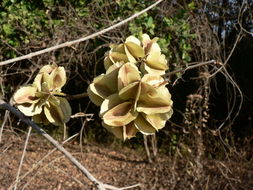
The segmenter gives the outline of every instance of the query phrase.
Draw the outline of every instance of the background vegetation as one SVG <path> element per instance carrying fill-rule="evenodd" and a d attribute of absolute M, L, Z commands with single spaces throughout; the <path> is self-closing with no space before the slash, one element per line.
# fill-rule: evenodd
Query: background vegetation
<path fill-rule="evenodd" d="M 252 140 L 253 134 L 252 117 L 253 105 L 252 101 L 253 93 L 252 77 L 253 45 L 253 4 L 250 0 L 238 1 L 225 0 L 221 1 L 188 1 L 165 1 L 155 8 L 127 24 L 91 40 L 69 47 L 61 49 L 27 60 L 0 67 L 0 97 L 6 100 L 10 100 L 14 92 L 22 85 L 30 83 L 40 68 L 45 64 L 54 63 L 65 67 L 67 71 L 68 81 L 63 91 L 69 94 L 77 94 L 85 92 L 89 84 L 94 77 L 104 72 L 103 63 L 105 52 L 109 50 L 109 45 L 113 43 L 120 43 L 128 36 L 132 34 L 138 37 L 143 33 L 147 33 L 154 37 L 159 37 L 159 43 L 168 60 L 170 73 L 177 70 L 183 71 L 170 76 L 170 89 L 174 103 L 174 114 L 167 127 L 157 134 L 156 143 L 159 152 L 175 157 L 179 157 L 192 164 L 192 175 L 195 187 L 202 187 L 205 176 L 203 170 L 204 160 L 210 159 L 252 163 Z M 43 0 L 39 1 L 17 0 L 3 0 L 0 4 L 0 60 L 5 60 L 78 38 L 89 35 L 130 16 L 153 3 L 147 0 L 115 0 L 111 1 L 101 0 Z M 80 142 L 93 143 L 115 146 L 126 146 L 134 148 L 142 148 L 143 138 L 140 134 L 135 139 L 125 142 L 118 141 L 101 126 L 98 114 L 98 107 L 90 103 L 88 98 L 70 101 L 74 113 L 82 112 L 95 115 L 78 118 L 73 118 L 68 124 L 69 135 L 80 132 Z M 216 64 L 205 65 L 183 72 L 193 63 L 200 63 L 215 59 Z M 14 129 L 26 129 L 11 116 L 7 123 Z M 49 125 L 46 129 L 56 136 L 63 130 Z M 150 142 L 155 141 L 151 137 Z"/>

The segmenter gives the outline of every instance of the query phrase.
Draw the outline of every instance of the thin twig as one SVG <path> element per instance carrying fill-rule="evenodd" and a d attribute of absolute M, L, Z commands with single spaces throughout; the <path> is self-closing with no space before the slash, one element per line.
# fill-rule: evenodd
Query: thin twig
<path fill-rule="evenodd" d="M 236 88 L 240 95 L 240 97 L 239 95 L 240 100 L 237 110 L 230 123 L 231 124 L 233 123 L 239 114 L 243 103 L 243 94 L 240 88 L 237 83 L 236 83 L 232 77 L 228 72 L 226 68 L 223 68 L 221 71 L 221 73 L 231 84 L 233 86 Z M 234 110 L 235 109 L 234 106 L 235 102 L 232 106 L 233 108 L 229 111 L 227 116 L 223 122 L 219 126 L 216 131 L 219 131 L 231 117 L 232 113 Z"/>
<path fill-rule="evenodd" d="M 143 135 L 144 141 L 143 140 L 144 144 L 144 145 L 148 159 L 149 163 L 152 163 L 152 160 L 149 147 L 148 144 L 148 139 L 147 135 Z"/>
<path fill-rule="evenodd" d="M 105 183 L 105 187 L 108 189 L 115 190 L 124 190 L 133 188 L 138 187 L 142 187 L 142 184 L 139 183 L 137 184 L 125 187 L 120 188 L 116 188 L 113 186 L 106 184 Z"/>
<path fill-rule="evenodd" d="M 40 160 L 35 164 L 34 163 L 33 167 L 19 178 L 19 181 L 23 180 L 26 176 L 30 174 L 33 170 L 43 163 L 44 160 L 57 150 L 57 148 L 52 149 L 50 152 L 49 152 Z M 67 139 L 61 143 L 62 145 L 71 140 L 79 134 L 76 134 L 72 136 Z M 9 189 L 13 189 L 11 188 L 17 183 L 15 180 L 14 184 L 11 185 Z"/>
<path fill-rule="evenodd" d="M 6 65 L 12 63 L 27 59 L 31 59 L 33 57 L 50 52 L 61 48 L 68 47 L 73 46 L 71 45 L 77 44 L 96 37 L 105 33 L 118 27 L 123 25 L 139 16 L 144 13 L 148 11 L 154 7 L 158 4 L 162 2 L 164 0 L 159 0 L 157 1 L 148 7 L 124 20 L 113 25 L 100 31 L 90 35 L 76 40 L 70 41 L 57 45 L 51 47 L 38 51 L 34 52 L 15 58 L 0 62 L 0 66 Z"/>
<path fill-rule="evenodd" d="M 65 158 L 64 156 L 60 156 L 56 158 L 52 160 L 51 159 L 49 163 L 44 164 L 42 168 L 39 169 L 44 170 L 49 170 L 46 168 L 53 168 L 51 167 L 55 168 L 54 171 L 58 170 L 59 171 L 63 173 L 68 177 L 71 179 L 72 179 L 76 182 L 85 187 L 85 184 L 80 181 L 74 176 L 72 176 L 68 173 L 67 173 L 59 168 L 60 167 L 55 166 L 54 163 L 61 160 L 61 159 Z M 25 190 L 37 176 L 39 172 L 36 173 L 30 177 L 29 178 L 25 185 L 19 190 Z M 10 188 L 8 188 L 8 190 L 13 190 Z"/>
<path fill-rule="evenodd" d="M 2 100 L 0 100 L 0 109 L 3 109 L 8 110 L 19 118 L 25 123 L 30 126 L 34 129 L 41 135 L 44 137 L 51 143 L 68 158 L 78 169 L 96 185 L 99 187 L 97 188 L 103 190 L 106 188 L 103 188 L 103 184 L 94 177 L 82 164 L 78 161 L 64 148 L 59 143 L 59 142 L 54 139 L 36 124 L 26 117 L 19 111 Z"/>
<path fill-rule="evenodd" d="M 247 30 L 243 27 L 242 20 L 244 16 L 244 13 L 247 8 L 248 5 L 247 0 L 243 0 L 241 7 L 239 12 L 237 21 L 241 29 L 241 30 L 250 35 L 253 35 L 253 32 L 251 32 Z"/>
<path fill-rule="evenodd" d="M 21 170 L 23 163 L 24 158 L 25 156 L 26 150 L 28 143 L 32 128 L 33 127 L 29 127 L 25 143 L 23 151 L 20 162 L 19 167 L 17 173 L 16 180 L 15 180 L 16 182 L 14 188 L 14 190 L 18 189 L 17 188 L 18 182 L 19 182 L 19 178 Z"/>
<path fill-rule="evenodd" d="M 80 132 L 79 131 L 80 136 L 79 140 L 80 142 L 79 143 L 81 152 L 81 156 L 83 159 L 83 145 L 82 147 L 83 143 L 82 145 L 83 139 L 83 135 L 85 131 L 85 126 L 88 121 L 89 121 L 86 117 L 85 121 L 82 120 L 83 122 Z M 90 105 L 90 101 L 89 101 L 84 111 L 84 113 L 86 113 Z"/>
<path fill-rule="evenodd" d="M 232 49 L 226 59 L 224 63 L 225 64 L 221 64 L 223 65 L 208 77 L 212 78 L 213 77 L 218 73 L 224 68 L 225 68 L 225 67 L 233 54 L 238 44 L 242 38 L 243 37 L 242 32 L 242 31 L 241 29 L 236 39 Z"/>
<path fill-rule="evenodd" d="M 166 77 L 169 76 L 170 76 L 177 73 L 181 72 L 185 72 L 185 71 L 199 67 L 210 64 L 215 63 L 217 62 L 214 60 L 209 60 L 211 61 L 201 62 L 195 62 L 187 64 L 189 65 L 189 66 L 185 68 L 180 69 L 170 72 L 169 72 L 162 76 Z"/>
<path fill-rule="evenodd" d="M 65 141 L 67 137 L 67 127 L 65 122 L 63 125 L 64 130 L 63 131 L 63 141 Z"/>
<path fill-rule="evenodd" d="M 2 140 L 2 138 L 3 130 L 9 116 L 9 111 L 7 110 L 6 109 L 3 122 L 0 129 L 0 144 Z"/>
<path fill-rule="evenodd" d="M 83 186 L 84 184 L 74 176 L 73 176 L 67 172 L 60 168 L 52 164 L 49 164 L 49 166 L 62 173 L 69 178 L 74 180 L 76 182 Z"/>
<path fill-rule="evenodd" d="M 210 64 L 213 64 L 218 63 L 214 60 L 209 60 L 211 61 L 201 62 L 195 62 L 189 63 L 187 67 L 185 68 L 180 69 L 170 72 L 167 73 L 162 76 L 167 77 L 180 72 L 187 72 L 185 71 L 189 70 L 199 67 Z M 66 99 L 71 100 L 81 99 L 84 98 L 88 97 L 88 93 L 84 92 L 79 94 L 73 95 L 66 94 Z"/>
<path fill-rule="evenodd" d="M 36 124 L 28 118 L 22 114 L 19 110 L 16 109 L 12 106 L 4 101 L 0 99 L 0 109 L 7 110 L 8 110 L 20 119 L 29 126 L 31 126 L 34 130 L 45 138 L 51 143 L 60 151 L 64 154 L 64 156 L 70 160 L 87 178 L 93 182 L 93 184 L 97 186 L 98 190 L 106 190 L 106 187 L 107 185 L 96 179 L 86 168 L 61 145 L 60 145 L 58 141 L 57 141 L 48 134 Z M 109 188 L 109 186 L 114 188 L 115 189 L 121 189 L 116 187 L 108 185 Z"/>

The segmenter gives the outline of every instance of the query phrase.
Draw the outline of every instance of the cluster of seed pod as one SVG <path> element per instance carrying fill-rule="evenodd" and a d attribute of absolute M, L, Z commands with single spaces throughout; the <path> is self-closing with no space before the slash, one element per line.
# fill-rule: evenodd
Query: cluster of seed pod
<path fill-rule="evenodd" d="M 68 102 L 64 97 L 66 95 L 61 92 L 61 88 L 65 85 L 66 81 L 66 73 L 64 68 L 56 65 L 44 65 L 40 70 L 38 74 L 35 78 L 33 83 L 30 85 L 24 86 L 17 90 L 14 94 L 13 99 L 18 109 L 27 116 L 32 116 L 33 120 L 37 123 L 41 123 L 47 125 L 51 123 L 57 126 L 63 126 L 70 119 L 71 113 L 71 108 Z"/>
<path fill-rule="evenodd" d="M 88 95 L 93 103 L 101 107 L 100 112 L 100 116 L 102 119 L 102 124 L 107 130 L 111 132 L 117 137 L 123 139 L 129 139 L 135 136 L 138 131 L 146 135 L 154 134 L 155 132 L 164 127 L 167 120 L 171 117 L 173 112 L 172 107 L 173 103 L 171 99 L 171 96 L 166 86 L 167 83 L 162 76 L 166 71 L 168 69 L 166 57 L 161 52 L 161 50 L 157 42 L 157 38 L 151 39 L 147 34 L 143 34 L 141 41 L 133 36 L 129 36 L 124 43 L 117 45 L 112 45 L 110 50 L 104 61 L 106 73 L 100 75 L 95 78 L 88 88 Z"/>

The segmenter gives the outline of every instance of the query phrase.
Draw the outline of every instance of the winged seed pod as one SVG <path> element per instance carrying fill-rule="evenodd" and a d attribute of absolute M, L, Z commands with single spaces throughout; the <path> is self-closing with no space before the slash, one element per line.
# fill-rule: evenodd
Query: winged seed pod
<path fill-rule="evenodd" d="M 95 78 L 93 82 L 88 89 L 88 94 L 92 102 L 93 102 L 97 105 L 101 106 L 100 115 L 103 121 L 102 123 L 105 128 L 113 133 L 117 137 L 125 140 L 134 137 L 138 131 L 144 134 L 153 134 L 160 129 L 164 127 L 166 122 L 171 116 L 173 112 L 172 109 L 172 103 L 171 96 L 168 90 L 165 86 L 167 84 L 160 75 L 145 74 L 142 78 L 137 66 L 133 63 L 129 62 L 127 63 L 117 63 L 110 66 L 107 70 L 106 74 L 103 74 Z"/>
<path fill-rule="evenodd" d="M 165 55 L 161 53 L 161 50 L 158 44 L 157 43 L 158 38 L 155 38 L 151 40 L 149 36 L 147 34 L 143 34 L 142 37 L 142 41 L 143 47 L 145 51 L 146 58 L 142 64 L 141 66 L 144 73 L 145 70 L 148 73 L 162 75 L 166 73 L 164 72 L 168 69 L 167 62 Z"/>
<path fill-rule="evenodd" d="M 162 54 L 159 46 L 157 43 L 158 38 L 155 38 L 151 40 L 149 36 L 147 34 L 143 34 L 142 37 L 142 41 L 133 36 L 129 36 L 124 43 L 117 45 L 112 45 L 110 50 L 108 54 L 105 58 L 104 61 L 104 65 L 106 70 L 112 65 L 117 63 L 118 62 L 122 62 L 126 63 L 129 62 L 142 65 L 141 66 L 141 71 L 144 73 L 148 73 L 162 75 L 166 73 L 164 72 L 168 69 L 167 62 L 165 55 Z"/>
<path fill-rule="evenodd" d="M 66 82 L 66 73 L 63 67 L 59 67 L 56 65 L 44 65 L 40 70 L 38 74 L 35 78 L 33 84 L 26 86 L 22 87 L 16 91 L 13 97 L 15 103 L 18 109 L 27 116 L 32 116 L 33 120 L 37 123 L 42 123 L 46 125 L 51 123 L 57 126 L 63 126 L 70 119 L 71 113 L 71 108 L 68 102 L 64 97 L 59 97 L 65 95 L 61 92 L 61 88 L 62 88 Z"/>

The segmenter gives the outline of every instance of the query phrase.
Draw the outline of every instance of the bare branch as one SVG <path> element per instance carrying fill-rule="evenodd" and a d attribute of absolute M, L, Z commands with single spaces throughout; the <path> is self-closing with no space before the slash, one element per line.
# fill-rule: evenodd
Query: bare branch
<path fill-rule="evenodd" d="M 96 187 L 97 185 L 98 190 L 106 190 L 107 188 L 112 189 L 121 189 L 123 188 L 119 188 L 109 185 L 103 183 L 98 180 L 74 157 L 57 141 L 48 134 L 36 124 L 27 117 L 23 115 L 20 111 L 16 109 L 12 106 L 4 101 L 0 99 L 0 109 L 7 110 L 14 114 L 16 116 L 29 126 L 31 126 L 34 130 L 45 138 L 51 143 L 60 151 L 64 154 L 64 156 L 70 160 L 85 176 L 93 182 Z"/>
<path fill-rule="evenodd" d="M 222 69 L 226 67 L 227 64 L 234 52 L 238 44 L 242 38 L 243 37 L 242 32 L 242 31 L 241 29 L 236 39 L 232 49 L 227 57 L 225 61 L 222 65 L 222 67 L 221 67 L 216 71 L 210 75 L 210 78 L 215 76 L 217 73 L 221 72 Z"/>
<path fill-rule="evenodd" d="M 185 72 L 188 70 L 189 70 L 199 67 L 210 64 L 217 64 L 217 61 L 213 60 L 209 60 L 211 61 L 201 62 L 195 62 L 189 63 L 187 67 L 185 68 L 180 69 L 170 72 L 169 72 L 162 76 L 167 77 L 180 72 L 184 73 Z M 73 100 L 80 99 L 88 97 L 88 96 L 87 92 L 84 92 L 79 94 L 73 95 L 66 94 L 65 98 L 66 97 L 69 100 Z"/>
<path fill-rule="evenodd" d="M 214 60 L 209 60 L 211 61 L 201 62 L 195 62 L 187 64 L 190 65 L 185 68 L 180 69 L 170 72 L 169 72 L 164 75 L 163 76 L 165 77 L 170 76 L 177 73 L 182 72 L 184 73 L 185 71 L 199 67 L 210 64 L 218 63 Z"/>
<path fill-rule="evenodd" d="M 28 171 L 19 178 L 19 182 L 20 181 L 22 180 L 39 166 L 43 164 L 44 160 L 57 150 L 57 148 L 55 148 L 53 149 L 49 152 L 40 160 L 30 168 L 30 170 Z M 79 134 L 76 134 L 70 137 L 66 140 L 61 143 L 62 145 L 71 140 Z M 15 186 L 17 182 L 15 181 L 9 188 L 9 189 L 13 189 L 13 186 Z"/>
<path fill-rule="evenodd" d="M 86 97 L 89 95 L 85 92 L 83 93 L 78 94 L 74 95 L 71 95 L 67 94 L 66 97 L 68 100 L 72 100 L 81 99 Z"/>
<path fill-rule="evenodd" d="M 253 32 L 251 32 L 247 30 L 243 27 L 242 20 L 242 19 L 244 16 L 244 14 L 247 8 L 249 8 L 248 5 L 247 1 L 245 0 L 243 0 L 241 7 L 239 12 L 237 21 L 241 29 L 241 30 L 250 35 L 253 35 Z"/>
<path fill-rule="evenodd" d="M 118 27 L 123 25 L 139 16 L 144 13 L 148 11 L 154 7 L 158 4 L 162 2 L 164 0 L 159 0 L 157 1 L 148 7 L 124 20 L 113 25 L 100 31 L 90 35 L 76 40 L 70 41 L 57 45 L 51 47 L 38 51 L 34 52 L 15 58 L 0 62 L 0 66 L 6 65 L 12 63 L 27 59 L 31 59 L 33 57 L 50 52 L 61 48 L 68 47 L 73 46 L 71 45 L 77 44 L 96 37 L 105 33 Z"/>

